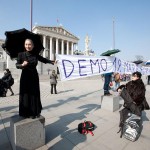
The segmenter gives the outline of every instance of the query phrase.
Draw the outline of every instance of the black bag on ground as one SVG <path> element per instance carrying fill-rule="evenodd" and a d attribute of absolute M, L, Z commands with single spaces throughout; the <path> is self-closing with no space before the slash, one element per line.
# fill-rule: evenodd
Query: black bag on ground
<path fill-rule="evenodd" d="M 129 140 L 134 142 L 135 141 L 138 139 L 141 133 L 142 129 L 142 121 L 141 117 L 134 114 L 128 109 L 127 108 L 123 108 L 120 112 L 120 123 L 119 125 L 120 129 L 118 133 L 121 131 L 121 133 L 120 137 L 122 137 L 122 136 Z"/>
<path fill-rule="evenodd" d="M 80 134 L 84 134 L 84 135 L 89 133 L 93 136 L 94 135 L 92 131 L 95 129 L 95 125 L 90 121 L 84 121 L 83 123 L 79 123 L 78 126 L 78 131 Z"/>

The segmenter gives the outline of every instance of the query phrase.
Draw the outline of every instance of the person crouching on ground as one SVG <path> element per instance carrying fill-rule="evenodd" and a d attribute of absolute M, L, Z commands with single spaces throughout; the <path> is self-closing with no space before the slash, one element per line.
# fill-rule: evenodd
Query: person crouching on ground
<path fill-rule="evenodd" d="M 14 83 L 14 81 L 12 77 L 12 75 L 9 69 L 5 69 L 4 72 L 4 77 L 3 75 L 2 79 L 6 84 L 7 89 L 9 89 L 11 93 L 11 96 L 15 94 L 14 93 L 11 87 Z M 13 84 L 12 82 L 13 80 Z"/>
<path fill-rule="evenodd" d="M 146 109 L 147 111 L 149 108 L 149 106 L 147 102 L 145 97 L 145 93 L 146 91 L 145 86 L 141 78 L 142 76 L 142 74 L 141 73 L 137 71 L 132 74 L 132 77 L 131 81 L 130 81 L 125 85 L 121 85 L 117 90 L 120 94 L 120 95 L 124 100 L 124 107 L 128 108 L 133 113 L 139 116 L 141 116 L 141 114 L 142 110 Z"/>

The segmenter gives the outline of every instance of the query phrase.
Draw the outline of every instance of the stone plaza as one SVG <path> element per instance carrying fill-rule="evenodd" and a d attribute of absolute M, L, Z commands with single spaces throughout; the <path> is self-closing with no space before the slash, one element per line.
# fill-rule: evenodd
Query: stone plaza
<path fill-rule="evenodd" d="M 68 81 L 62 82 L 59 78 L 57 88 L 58 94 L 50 94 L 50 90 L 49 75 L 40 75 L 41 101 L 42 101 L 43 109 L 41 114 L 45 119 L 45 145 L 36 150 L 90 150 L 132 150 L 149 150 L 150 146 L 150 120 L 150 111 L 143 111 L 143 129 L 140 137 L 136 142 L 132 142 L 124 138 L 120 138 L 120 133 L 117 134 L 119 127 L 118 128 L 120 118 L 119 114 L 119 110 L 122 109 L 123 100 L 120 98 L 119 105 L 119 109 L 114 111 L 102 109 L 101 104 L 101 97 L 103 94 L 103 81 L 100 76 L 91 77 Z M 10 92 L 7 93 L 7 97 L 0 97 L 0 150 L 12 150 L 10 132 L 10 122 L 12 116 L 18 115 L 19 83 L 16 77 L 15 82 L 12 88 L 13 88 L 15 95 L 10 97 Z M 79 123 L 84 122 L 82 121 L 89 120 L 93 122 L 96 126 L 96 128 L 93 132 L 94 136 L 90 134 L 84 135 L 80 134 L 77 129 Z M 143 76 L 143 80 L 146 86 L 146 97 L 149 104 L 150 104 L 150 86 L 146 84 L 146 78 Z M 116 92 L 111 91 L 113 94 L 113 96 L 117 96 Z M 120 83 L 123 84 L 124 82 Z"/>

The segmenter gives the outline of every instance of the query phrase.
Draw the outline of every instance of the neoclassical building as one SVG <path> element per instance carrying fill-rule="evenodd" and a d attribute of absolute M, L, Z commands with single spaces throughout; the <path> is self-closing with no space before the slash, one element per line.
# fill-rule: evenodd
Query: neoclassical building
<path fill-rule="evenodd" d="M 6 59 L 6 54 L 2 48 L 3 47 L 1 47 L 4 42 L 4 40 L 0 39 L 0 59 Z"/>
<path fill-rule="evenodd" d="M 6 63 L 7 54 L 6 53 L 2 48 L 3 47 L 1 47 L 4 42 L 4 40 L 0 39 L 0 71 L 3 71 L 6 67 L 7 64 Z"/>
<path fill-rule="evenodd" d="M 34 26 L 32 30 L 33 33 L 39 34 L 42 36 L 42 40 L 44 48 L 45 48 L 42 55 L 44 55 L 42 56 L 51 60 L 55 60 L 56 58 L 56 54 L 69 55 L 73 55 L 75 50 L 77 50 L 77 49 L 79 38 L 74 35 L 65 29 L 61 26 L 54 27 L 42 26 Z M 14 70 L 16 61 L 14 59 L 13 62 L 10 58 L 2 48 L 0 50 L 0 58 L 4 61 L 2 65 L 1 61 L 0 63 L 0 70 L 2 70 L 5 68 L 1 66 L 5 66 L 3 65 L 4 63 L 6 68 L 11 68 L 9 69 Z M 37 69 L 40 74 L 44 74 L 48 72 L 46 71 L 49 69 L 56 69 L 56 66 L 52 68 L 49 67 L 51 66 L 47 64 L 43 65 L 43 64 L 39 62 Z M 4 44 L 4 40 L 0 40 L 0 46 L 3 42 Z"/>
<path fill-rule="evenodd" d="M 40 34 L 43 38 L 43 44 L 44 48 L 43 55 L 45 58 L 49 58 L 51 60 L 55 60 L 57 54 L 68 55 L 73 55 L 75 50 L 77 49 L 79 38 L 74 35 L 68 31 L 66 30 L 61 26 L 56 27 L 40 26 L 34 26 L 32 30 L 33 33 Z"/>

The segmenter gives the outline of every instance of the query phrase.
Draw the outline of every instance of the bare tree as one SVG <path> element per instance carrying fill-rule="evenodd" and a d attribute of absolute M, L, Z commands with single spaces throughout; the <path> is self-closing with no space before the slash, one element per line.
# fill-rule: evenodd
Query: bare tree
<path fill-rule="evenodd" d="M 144 57 L 140 55 L 137 55 L 135 56 L 136 60 L 140 60 L 143 61 L 144 59 Z"/>

